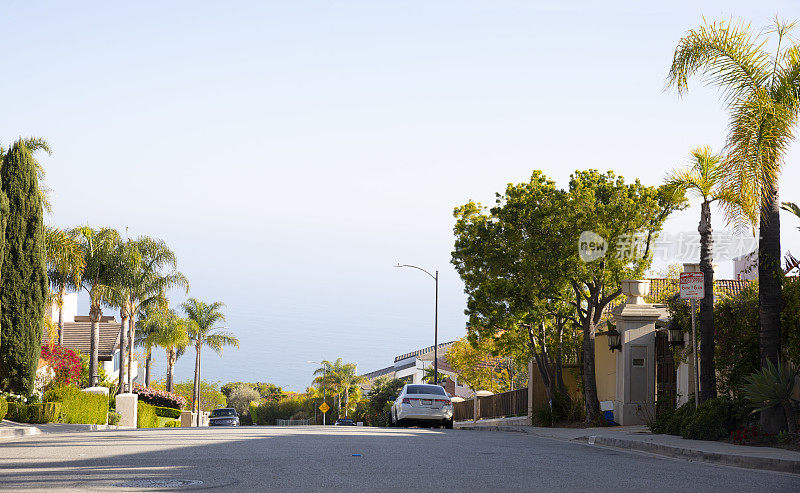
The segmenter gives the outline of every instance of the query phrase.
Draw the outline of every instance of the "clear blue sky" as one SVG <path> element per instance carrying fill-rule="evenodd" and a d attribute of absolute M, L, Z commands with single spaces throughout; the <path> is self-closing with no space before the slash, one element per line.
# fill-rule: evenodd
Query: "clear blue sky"
<path fill-rule="evenodd" d="M 202 356 L 205 379 L 268 381 L 299 391 L 309 384 L 314 366 L 306 361 L 344 357 L 366 372 L 389 365 L 395 355 L 432 344 L 433 282 L 420 272 L 392 268 L 397 261 L 441 270 L 440 341 L 464 335 L 464 288 L 448 261 L 452 245 L 452 209 L 470 198 L 487 202 L 508 183 L 528 180 L 532 169 L 542 169 L 564 185 L 571 170 L 582 168 L 612 169 L 648 184 L 659 184 L 667 170 L 686 161 L 689 149 L 701 145 L 723 146 L 726 120 L 715 91 L 695 84 L 683 100 L 661 90 L 674 48 L 685 31 L 708 19 L 746 18 L 761 28 L 775 15 L 800 20 L 797 2 L 675 1 L 641 8 L 640 2 L 428 1 L 296 1 L 286 2 L 140 2 L 109 6 L 107 2 L 6 2 L 1 10 L 0 140 L 7 144 L 18 135 L 46 137 L 55 152 L 43 159 L 54 194 L 51 223 L 61 226 L 87 224 L 160 237 L 172 246 L 192 284 L 191 296 L 226 302 L 229 325 L 242 341 L 242 349 Z M 796 145 L 788 155 L 782 199 L 799 201 L 800 154 Z M 694 207 L 669 220 L 668 231 L 695 232 L 699 213 Z M 800 254 L 800 234 L 785 215 L 783 246 Z M 177 379 L 190 378 L 194 361 L 190 354 L 178 362 Z M 164 356 L 157 352 L 156 377 L 163 377 Z M 720 277 L 731 276 L 730 265 L 722 263 Z"/>

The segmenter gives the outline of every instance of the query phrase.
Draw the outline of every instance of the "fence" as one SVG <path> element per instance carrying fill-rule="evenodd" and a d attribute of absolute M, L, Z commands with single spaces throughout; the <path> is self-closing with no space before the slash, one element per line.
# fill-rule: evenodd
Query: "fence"
<path fill-rule="evenodd" d="M 302 426 L 309 425 L 309 419 L 276 419 L 276 426 Z"/>
<path fill-rule="evenodd" d="M 528 403 L 528 387 L 516 390 L 479 398 L 478 419 L 489 418 L 527 415 Z M 454 420 L 459 421 L 475 419 L 474 414 L 475 405 L 473 399 L 462 401 L 454 404 Z"/>

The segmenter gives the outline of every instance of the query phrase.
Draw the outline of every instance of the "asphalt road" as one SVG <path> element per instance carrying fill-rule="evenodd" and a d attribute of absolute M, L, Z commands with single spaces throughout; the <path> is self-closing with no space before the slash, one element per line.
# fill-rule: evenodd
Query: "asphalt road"
<path fill-rule="evenodd" d="M 684 461 L 514 433 L 456 430 L 295 427 L 245 427 L 241 428 L 157 429 L 51 434 L 0 441 L 0 490 L 44 490 L 163 491 L 205 488 L 229 491 L 402 491 L 406 492 L 477 491 L 618 491 L 654 492 L 661 491 L 748 491 L 759 492 L 800 491 L 800 476 Z"/>

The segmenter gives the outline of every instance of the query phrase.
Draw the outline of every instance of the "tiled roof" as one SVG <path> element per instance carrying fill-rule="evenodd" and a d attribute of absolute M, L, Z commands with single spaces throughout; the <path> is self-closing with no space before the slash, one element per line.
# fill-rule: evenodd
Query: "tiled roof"
<path fill-rule="evenodd" d="M 79 351 L 83 354 L 90 354 L 91 332 L 91 322 L 64 322 L 64 346 L 70 349 Z M 98 359 L 102 361 L 110 361 L 119 344 L 119 336 L 121 324 L 117 322 L 100 322 L 100 328 L 98 354 Z M 48 339 L 47 329 L 45 328 L 42 339 L 44 341 Z"/>
<path fill-rule="evenodd" d="M 397 362 L 401 360 L 415 356 L 420 356 L 427 353 L 431 352 L 435 349 L 433 345 L 432 346 L 398 356 L 394 358 L 394 361 Z M 441 343 L 438 345 L 438 349 L 449 348 L 456 341 L 449 341 L 451 342 Z"/>

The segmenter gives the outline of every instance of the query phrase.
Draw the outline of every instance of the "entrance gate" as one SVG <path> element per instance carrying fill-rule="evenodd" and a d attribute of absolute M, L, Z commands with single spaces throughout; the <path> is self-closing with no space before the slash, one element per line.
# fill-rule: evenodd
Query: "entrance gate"
<path fill-rule="evenodd" d="M 655 338 L 655 357 L 656 361 L 655 368 L 656 393 L 655 397 L 656 403 L 656 415 L 668 410 L 672 410 L 676 407 L 677 389 L 677 373 L 672 350 L 665 330 L 656 331 Z"/>

